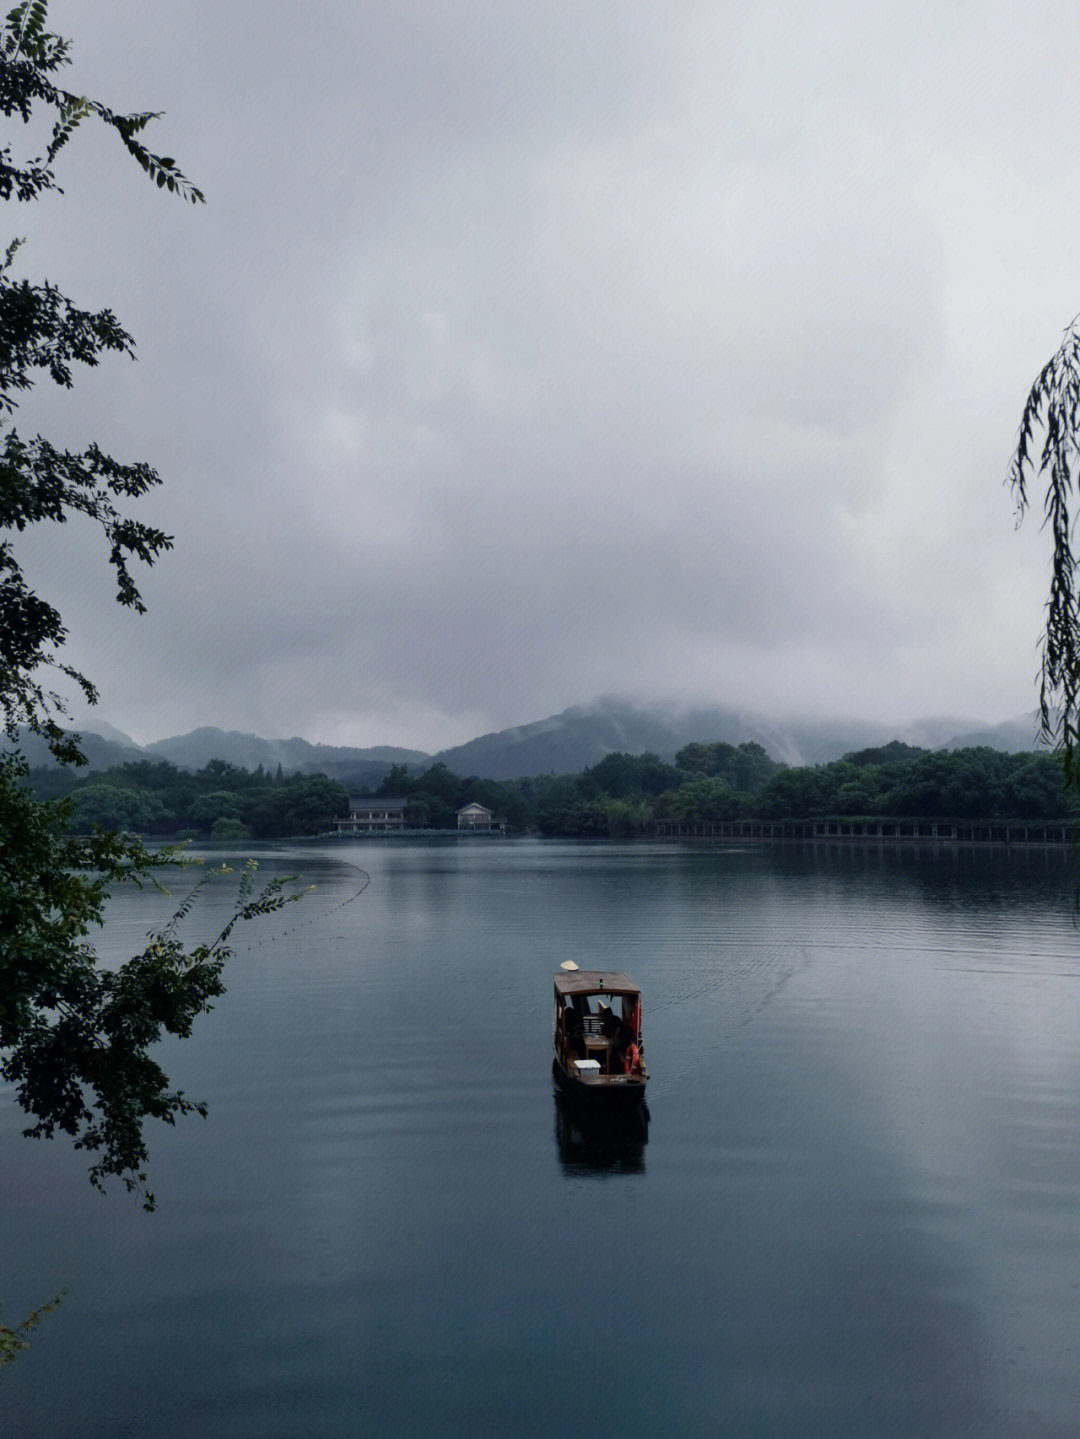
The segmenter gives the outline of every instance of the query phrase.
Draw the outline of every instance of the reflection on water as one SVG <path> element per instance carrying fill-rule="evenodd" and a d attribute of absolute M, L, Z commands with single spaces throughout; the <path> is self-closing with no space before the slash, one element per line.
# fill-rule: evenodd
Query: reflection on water
<path fill-rule="evenodd" d="M 555 1086 L 554 1092 L 554 1131 L 557 1150 L 563 1173 L 569 1176 L 624 1174 L 645 1174 L 645 1147 L 648 1143 L 649 1109 L 644 1103 L 634 1110 L 605 1109 L 578 1102 Z"/>
<path fill-rule="evenodd" d="M 66 1143 L 28 1144 L 16 1109 L 0 1110 L 3 1315 L 20 1315 L 63 1287 L 66 1302 L 3 1379 L 4 1431 L 62 1439 L 251 1439 L 312 1434 L 548 1439 L 555 1434 L 841 1439 L 1057 1439 L 1076 1432 L 1080 1376 L 1080 934 L 1072 924 L 1070 856 L 1054 853 L 518 843 L 494 845 L 352 844 L 260 856 L 264 873 L 298 871 L 318 888 L 287 921 L 271 921 L 228 967 L 229 994 L 165 1060 L 174 1084 L 210 1105 L 210 1119 L 149 1136 L 158 1213 L 146 1216 L 117 1192 L 99 1200 Z M 625 1124 L 567 1109 L 551 1089 L 551 977 L 564 960 L 629 973 L 643 988 L 652 1108 Z M 127 953 L 174 902 L 132 893 L 115 902 L 103 942 Z M 208 883 L 192 923 L 216 931 L 233 891 Z M 357 865 L 372 877 L 356 902 Z"/>

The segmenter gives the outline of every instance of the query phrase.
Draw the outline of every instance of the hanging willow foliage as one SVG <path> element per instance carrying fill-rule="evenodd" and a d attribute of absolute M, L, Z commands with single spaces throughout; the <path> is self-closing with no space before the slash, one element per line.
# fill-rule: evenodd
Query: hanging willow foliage
<path fill-rule="evenodd" d="M 1080 461 L 1080 319 L 1078 315 L 1066 330 L 1061 345 L 1037 376 L 1025 403 L 1008 480 L 1016 502 L 1018 524 L 1030 505 L 1029 486 L 1040 476 L 1046 476 L 1046 491 L 1043 503 L 1044 525 L 1049 529 L 1051 542 L 1050 583 L 1042 638 L 1039 694 L 1042 737 L 1060 746 L 1068 782 L 1080 784 L 1080 597 L 1077 593 L 1072 511 Z M 1037 447 L 1036 435 L 1043 433 L 1042 449 Z"/>

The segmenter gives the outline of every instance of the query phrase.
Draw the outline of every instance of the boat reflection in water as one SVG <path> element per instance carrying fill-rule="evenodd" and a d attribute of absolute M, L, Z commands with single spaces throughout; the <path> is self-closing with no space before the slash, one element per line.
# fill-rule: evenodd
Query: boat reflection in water
<path fill-rule="evenodd" d="M 567 1176 L 618 1174 L 643 1174 L 645 1170 L 645 1147 L 648 1141 L 649 1110 L 644 1103 L 628 1111 L 601 1109 L 576 1102 L 556 1084 L 553 1095 L 555 1110 L 555 1137 L 560 1163 Z"/>

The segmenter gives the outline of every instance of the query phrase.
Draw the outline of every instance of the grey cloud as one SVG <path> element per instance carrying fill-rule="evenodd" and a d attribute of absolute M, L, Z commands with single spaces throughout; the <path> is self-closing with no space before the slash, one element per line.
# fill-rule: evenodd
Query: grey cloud
<path fill-rule="evenodd" d="M 1003 109 L 1002 68 L 1020 21 L 980 10 L 895 6 L 851 18 L 848 8 L 650 3 L 278 5 L 53 3 L 53 23 L 73 36 L 80 83 L 117 104 L 166 108 L 156 139 L 208 190 L 206 210 L 188 211 L 152 193 L 102 136 L 80 135 L 70 148 L 68 197 L 26 215 L 28 273 L 46 270 L 85 303 L 111 303 L 139 340 L 140 365 L 106 365 L 65 397 L 42 395 L 27 407 L 24 426 L 154 459 L 168 485 L 145 509 L 176 535 L 177 550 L 146 582 L 152 615 L 139 624 L 110 612 L 98 561 L 66 536 L 32 545 L 33 560 L 72 613 L 72 658 L 102 680 L 104 714 L 145 737 L 202 721 L 367 742 L 438 744 L 610 691 L 720 699 L 748 687 L 762 703 L 805 702 L 883 714 L 924 706 L 1016 713 L 1030 704 L 1031 641 L 977 642 L 979 610 L 1004 611 L 1010 517 L 993 475 L 958 474 L 957 454 L 1006 457 L 1031 362 L 1008 339 L 1031 321 L 1023 296 L 1049 279 L 1017 270 L 1015 306 L 1001 317 L 1001 354 L 983 364 L 975 393 L 963 321 L 980 300 L 968 273 L 1002 250 L 994 149 L 1071 112 L 1071 90 L 1046 88 L 1033 118 Z M 940 177 L 975 157 L 993 178 L 969 216 L 936 202 Z M 1064 287 L 1047 345 L 1071 310 Z M 1007 585 L 1031 582 L 1027 558 Z"/>

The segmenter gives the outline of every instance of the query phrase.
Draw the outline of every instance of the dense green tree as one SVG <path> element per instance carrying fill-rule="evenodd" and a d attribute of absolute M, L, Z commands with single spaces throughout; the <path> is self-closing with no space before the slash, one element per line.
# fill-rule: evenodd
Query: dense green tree
<path fill-rule="evenodd" d="M 755 742 L 747 742 L 737 746 L 729 761 L 718 772 L 738 793 L 757 794 L 779 768 L 777 762 L 770 757 L 761 745 Z"/>
<path fill-rule="evenodd" d="M 733 747 L 722 743 L 707 744 L 695 742 L 683 747 L 675 756 L 675 764 L 678 769 L 692 773 L 710 776 L 716 773 L 721 752 L 730 752 Z"/>
<path fill-rule="evenodd" d="M 578 786 L 582 794 L 603 794 L 615 798 L 659 794 L 679 783 L 680 777 L 675 767 L 663 763 L 656 754 L 631 755 L 614 751 L 583 772 Z"/>
<path fill-rule="evenodd" d="M 380 796 L 395 797 L 401 795 L 407 791 L 410 782 L 409 769 L 406 764 L 394 764 L 374 793 Z"/>
<path fill-rule="evenodd" d="M 210 830 L 210 838 L 215 841 L 240 841 L 252 838 L 252 832 L 249 827 L 236 818 L 221 816 L 212 823 Z"/>
<path fill-rule="evenodd" d="M 661 798 L 666 802 L 659 808 L 663 816 L 684 823 L 705 823 L 737 818 L 740 808 L 737 796 L 727 781 L 719 777 L 700 774 L 683 783 L 677 790 L 671 791 Z"/>
<path fill-rule="evenodd" d="M 928 753 L 925 749 L 909 745 L 898 740 L 894 740 L 883 746 L 872 747 L 846 754 L 843 758 L 848 763 L 859 767 L 870 766 L 880 766 L 917 758 Z"/>
<path fill-rule="evenodd" d="M 152 791 L 140 790 L 127 785 L 112 784 L 102 780 L 78 787 L 70 797 L 69 827 L 77 833 L 87 833 L 94 827 L 145 832 L 161 832 L 173 818 L 160 800 Z"/>
<path fill-rule="evenodd" d="M 241 795 L 231 790 L 223 790 L 215 789 L 198 795 L 192 801 L 187 810 L 187 818 L 192 826 L 207 832 L 216 820 L 223 818 L 239 821 L 243 802 Z"/>
<path fill-rule="evenodd" d="M 92 1157 L 92 1182 L 115 1176 L 146 1195 L 144 1121 L 170 1121 L 201 1107 L 173 1088 L 151 1049 L 166 1034 L 183 1037 L 222 988 L 221 974 L 235 922 L 278 906 L 284 898 L 278 882 L 255 894 L 247 874 L 233 916 L 214 941 L 186 950 L 172 924 L 116 970 L 102 971 L 86 935 L 101 922 L 109 885 L 148 875 L 164 861 L 136 841 L 105 832 L 84 840 L 68 835 L 69 801 L 39 801 L 26 786 L 26 768 L 16 755 L 0 757 L 0 1071 L 31 1120 L 27 1134 L 46 1137 L 63 1130 Z M 110 310 L 83 311 L 53 286 L 18 274 L 23 252 L 13 240 L 0 260 L 0 702 L 5 732 L 14 740 L 22 727 L 46 739 L 58 760 L 79 762 L 78 742 L 59 725 L 63 707 L 44 676 L 61 673 L 90 700 L 96 698 L 91 681 L 60 657 L 66 634 L 62 616 L 27 580 L 16 551 L 17 538 L 32 527 L 82 519 L 101 529 L 120 604 L 143 610 L 132 563 L 151 563 L 171 546 L 163 531 L 131 518 L 127 506 L 160 482 L 148 464 L 117 461 L 92 443 L 79 450 L 60 449 L 39 435 L 27 439 L 13 427 L 18 400 L 42 377 L 68 389 L 77 365 L 94 366 L 107 353 L 132 355 L 133 341 Z M 69 43 L 47 31 L 44 0 L 24 0 L 0 24 L 0 111 L 9 126 L 52 121 L 43 153 L 17 162 L 9 137 L 0 146 L 0 200 L 25 203 L 59 187 L 53 165 L 80 123 L 92 118 L 111 131 L 157 185 L 194 201 L 202 198 L 169 158 L 153 155 L 139 139 L 153 114 L 122 115 L 60 87 L 57 76 L 69 62 Z"/>
<path fill-rule="evenodd" d="M 1059 764 L 1051 763 L 1047 755 L 1034 755 L 1026 759 L 1021 758 L 1019 763 L 1010 769 L 1005 784 L 1007 814 L 1016 818 L 1037 820 L 1058 817 L 1076 808 L 1075 792 L 1063 793 L 1061 770 Z"/>
<path fill-rule="evenodd" d="M 204 782 L 211 783 L 220 789 L 233 790 L 244 787 L 250 781 L 251 777 L 246 770 L 218 758 L 212 758 L 199 773 L 200 777 Z"/>
<path fill-rule="evenodd" d="M 537 826 L 545 833 L 563 833 L 562 817 L 574 799 L 575 785 L 574 779 L 569 776 L 548 776 L 538 783 L 534 806 Z"/>
<path fill-rule="evenodd" d="M 408 827 L 416 829 L 430 828 L 431 803 L 425 795 L 413 794 L 408 797 L 405 807 L 405 821 Z"/>
<path fill-rule="evenodd" d="M 755 794 L 760 791 L 779 767 L 759 743 L 749 742 L 735 746 L 721 741 L 708 744 L 693 743 L 684 747 L 675 755 L 675 765 L 678 770 L 723 779 L 735 791 L 746 794 Z"/>
<path fill-rule="evenodd" d="M 348 794 L 342 785 L 321 775 L 292 775 L 248 797 L 240 808 L 240 817 L 259 838 L 281 835 L 312 835 L 333 829 L 333 819 L 348 812 Z"/>
<path fill-rule="evenodd" d="M 627 838 L 647 832 L 652 824 L 652 811 L 644 798 L 609 799 L 604 805 L 604 818 L 607 834 L 613 838 Z"/>
<path fill-rule="evenodd" d="M 828 781 L 817 768 L 779 769 L 756 798 L 756 810 L 761 817 L 770 819 L 819 817 L 830 812 Z"/>

